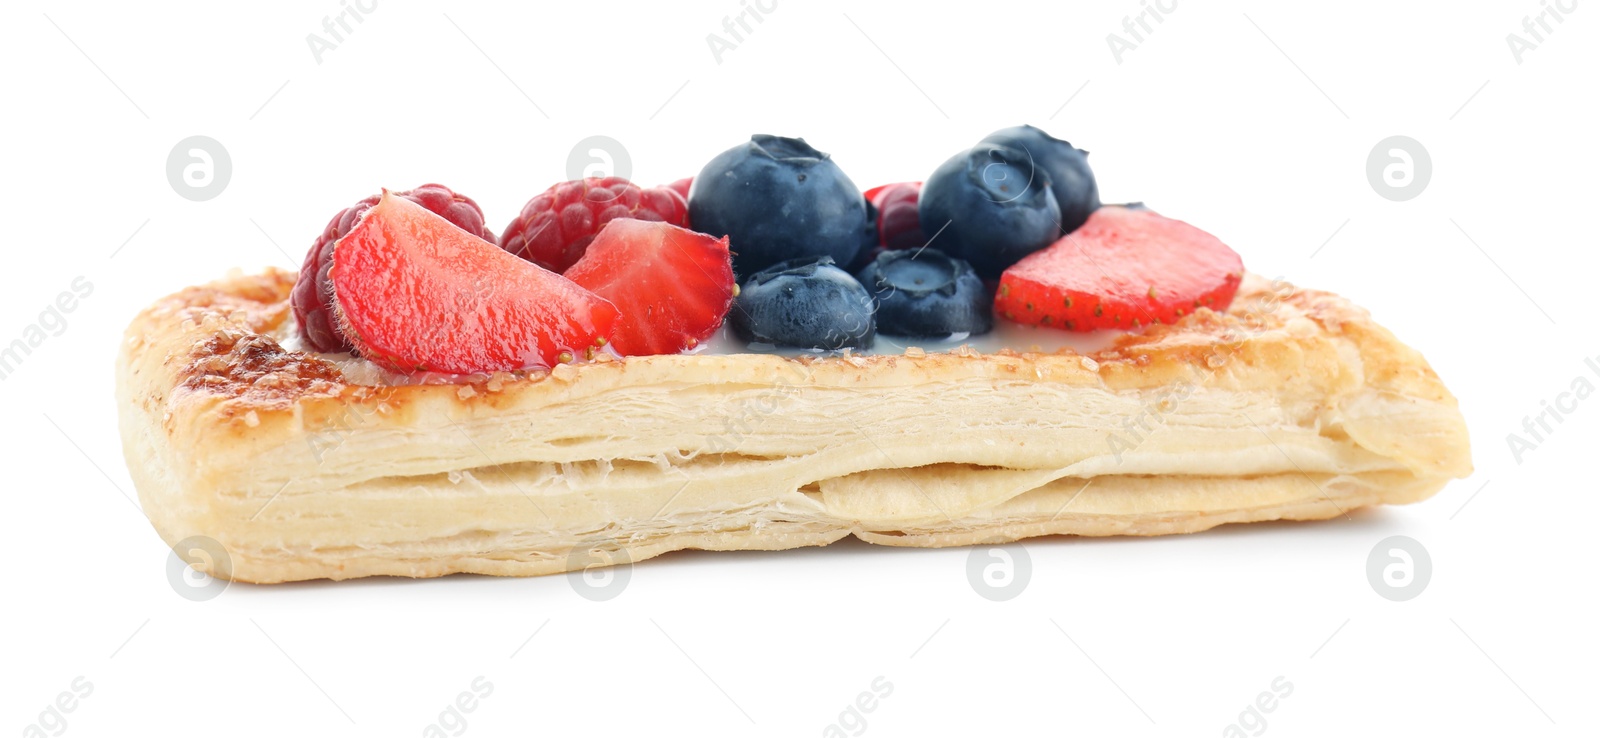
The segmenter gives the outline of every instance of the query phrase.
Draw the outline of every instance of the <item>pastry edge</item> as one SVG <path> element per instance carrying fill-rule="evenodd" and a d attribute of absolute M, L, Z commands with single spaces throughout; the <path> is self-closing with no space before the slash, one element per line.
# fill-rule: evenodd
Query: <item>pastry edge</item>
<path fill-rule="evenodd" d="M 266 333 L 285 318 L 282 300 L 294 275 L 275 270 L 256 277 L 235 276 L 212 285 L 186 290 L 158 303 L 134 321 L 118 361 L 118 394 L 125 450 L 142 506 L 169 545 L 191 535 L 222 534 L 240 521 L 220 519 L 206 500 L 220 492 L 227 482 L 184 467 L 204 462 L 208 450 L 223 450 L 228 443 L 267 448 L 284 442 L 285 419 L 303 419 L 306 406 L 359 405 L 370 391 L 321 376 L 296 376 L 258 393 L 253 387 L 231 396 L 194 386 L 196 358 L 183 352 L 184 344 L 201 342 L 206 334 L 229 330 L 245 338 Z M 1429 496 L 1452 478 L 1471 474 L 1465 431 L 1456 411 L 1457 427 L 1446 427 L 1448 449 L 1398 491 L 1375 484 L 1343 490 L 1328 499 L 1332 506 L 1304 501 L 1257 508 L 1225 508 L 1183 515 L 1162 514 L 975 523 L 965 530 L 911 534 L 866 530 L 850 524 L 769 523 L 764 531 L 685 532 L 635 545 L 618 544 L 633 562 L 685 547 L 718 550 L 774 550 L 830 543 L 848 535 L 885 545 L 956 546 L 1048 535 L 1156 535 L 1203 530 L 1225 523 L 1334 517 L 1368 504 L 1412 502 Z M 237 554 L 231 578 L 243 581 L 270 582 L 315 578 L 340 579 L 374 575 L 433 576 L 461 572 L 522 576 L 567 571 L 566 556 L 523 561 L 477 556 L 357 557 L 335 564 L 286 552 L 276 559 Z M 1354 342 L 1376 374 L 1367 395 L 1455 406 L 1455 401 L 1422 359 L 1356 309 L 1316 301 L 1303 314 L 1322 313 L 1354 334 Z M 1187 351 L 1181 326 L 1152 328 L 1159 342 L 1174 339 L 1141 355 L 1136 339 L 1110 357 L 1005 355 L 959 357 L 961 362 L 992 362 L 997 373 L 1016 376 L 1019 365 L 1049 366 L 1058 373 L 1079 366 L 1084 374 L 1055 381 L 1128 384 L 1128 372 L 1162 374 L 1171 351 Z M 860 357 L 838 360 L 870 376 L 874 366 L 952 362 L 948 354 L 923 357 Z M 451 404 L 458 388 L 429 386 L 405 388 Z M 668 361 L 743 359 L 736 357 L 649 357 Z M 305 428 L 290 428 L 286 436 L 303 443 Z M 1185 321 L 1215 321 L 1217 316 L 1196 314 Z M 229 296 L 258 307 L 229 305 Z M 218 322 L 217 303 L 229 314 Z"/>

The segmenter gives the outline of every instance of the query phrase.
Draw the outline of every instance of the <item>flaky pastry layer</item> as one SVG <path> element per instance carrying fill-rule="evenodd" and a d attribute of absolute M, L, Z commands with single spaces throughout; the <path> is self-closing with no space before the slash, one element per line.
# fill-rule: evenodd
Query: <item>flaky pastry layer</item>
<path fill-rule="evenodd" d="M 636 561 L 678 549 L 767 550 L 826 544 L 850 535 L 887 546 L 956 546 L 1048 535 L 1152 535 L 1198 531 L 1230 522 L 1325 519 L 1371 504 L 1418 502 L 1471 470 L 1466 428 L 1456 402 L 1421 356 L 1343 298 L 1249 276 L 1228 313 L 1199 308 L 1175 324 L 1150 327 L 1094 354 L 951 351 L 793 358 L 759 354 L 608 357 L 542 372 L 378 383 L 346 361 L 284 349 L 276 338 L 293 330 L 287 299 L 296 275 L 272 269 L 183 290 L 140 312 L 128 329 L 116 368 L 124 452 L 146 513 L 169 545 L 195 535 L 215 539 L 228 554 L 230 578 L 255 582 L 390 575 L 422 577 L 464 572 L 503 575 L 549 574 L 605 561 Z"/>

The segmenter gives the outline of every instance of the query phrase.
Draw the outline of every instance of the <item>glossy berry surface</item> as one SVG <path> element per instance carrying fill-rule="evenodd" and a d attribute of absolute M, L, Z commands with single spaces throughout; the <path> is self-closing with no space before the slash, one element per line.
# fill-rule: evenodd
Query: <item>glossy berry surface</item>
<path fill-rule="evenodd" d="M 877 305 L 876 320 L 877 329 L 881 334 L 919 338 L 939 338 L 957 334 L 981 334 L 989 332 L 993 326 L 991 298 L 982 281 L 965 261 L 952 258 L 935 249 L 885 251 L 858 274 L 858 280 L 873 297 Z"/>
<path fill-rule="evenodd" d="M 732 303 L 735 284 L 727 238 L 716 238 L 665 223 L 616 218 L 601 229 L 581 259 L 566 271 L 565 277 L 613 303 L 621 311 L 610 336 L 611 346 L 623 356 L 678 353 L 699 345 L 719 329 Z"/>
<path fill-rule="evenodd" d="M 328 276 L 333 248 L 336 241 L 350 231 L 363 214 L 380 200 L 380 195 L 372 195 L 335 215 L 307 253 L 291 296 L 291 306 L 299 327 L 300 336 L 308 348 L 321 352 L 342 352 L 351 350 L 351 345 L 337 332 L 331 308 L 333 298 Z M 485 227 L 483 213 L 472 199 L 438 184 L 426 184 L 412 190 L 392 194 L 397 197 L 411 201 L 440 216 L 464 231 L 492 243 L 497 237 Z"/>
<path fill-rule="evenodd" d="M 687 200 L 693 181 L 693 177 L 687 177 L 675 181 L 665 186 L 678 193 Z"/>
<path fill-rule="evenodd" d="M 998 130 L 984 138 L 980 145 L 990 144 L 1023 150 L 1030 154 L 1033 165 L 1048 176 L 1060 213 L 1062 232 L 1069 233 L 1079 228 L 1101 204 L 1096 181 L 1087 161 L 1088 152 L 1073 147 L 1070 143 L 1055 138 L 1034 126 L 1024 125 Z"/>
<path fill-rule="evenodd" d="M 992 278 L 1027 255 L 1047 246 L 1060 236 L 1059 208 L 1050 186 L 1050 178 L 1033 167 L 1027 151 L 995 145 L 980 145 L 951 157 L 930 176 L 921 189 L 919 204 L 920 226 L 929 233 L 939 233 L 936 242 L 948 255 L 968 261 L 981 277 Z"/>
<path fill-rule="evenodd" d="M 468 234 L 438 215 L 407 199 L 388 194 L 367 211 L 335 247 L 329 276 L 336 302 L 338 328 L 362 357 L 399 372 L 426 371 L 465 374 L 546 367 L 583 358 L 599 348 L 618 317 L 617 307 L 566 278 L 523 261 L 487 241 Z"/>
<path fill-rule="evenodd" d="M 870 347 L 875 336 L 874 303 L 866 289 L 850 275 L 834 265 L 830 257 L 820 256 L 785 261 L 753 274 L 744 281 L 728 318 L 736 336 L 746 341 L 801 348 L 829 350 Z"/>
<path fill-rule="evenodd" d="M 828 155 L 813 148 L 802 139 L 759 134 L 713 158 L 693 180 L 688 200 L 689 216 L 696 230 L 715 236 L 728 236 L 735 255 L 735 270 L 745 277 L 784 260 L 824 255 L 841 264 L 851 264 L 861 249 L 876 242 L 876 227 L 861 191 Z"/>
<path fill-rule="evenodd" d="M 865 197 L 877 210 L 878 244 L 891 250 L 921 248 L 927 244 L 927 235 L 922 231 L 918 214 L 918 204 L 922 182 L 906 182 L 879 186 L 866 191 Z"/>
<path fill-rule="evenodd" d="M 500 242 L 507 251 L 551 271 L 561 273 L 578 261 L 601 228 L 613 219 L 624 218 L 664 222 L 681 227 L 686 225 L 687 207 L 682 196 L 668 186 L 644 189 L 620 177 L 578 179 L 558 184 L 529 200 L 518 215 L 503 231 Z"/>
<path fill-rule="evenodd" d="M 1054 245 L 1019 262 L 1002 275 L 995 301 L 995 310 L 1001 317 L 1018 322 L 1081 331 L 1111 328 L 1135 329 L 1155 323 L 1172 323 L 1203 307 L 1220 312 L 1227 310 L 1244 276 L 1240 256 L 1212 235 L 1186 223 L 1143 210 L 1109 206 L 1098 209 L 1083 226 Z"/>

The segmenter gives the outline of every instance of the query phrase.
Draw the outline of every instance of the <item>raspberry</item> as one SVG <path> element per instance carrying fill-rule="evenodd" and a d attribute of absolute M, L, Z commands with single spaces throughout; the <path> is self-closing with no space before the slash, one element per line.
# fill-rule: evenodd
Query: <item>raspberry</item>
<path fill-rule="evenodd" d="M 665 186 L 681 195 L 686 203 L 693 183 L 693 177 L 687 177 L 675 181 Z M 684 226 L 692 228 L 692 222 L 690 222 L 686 212 Z"/>
<path fill-rule="evenodd" d="M 579 260 L 602 226 L 617 218 L 658 221 L 681 227 L 687 226 L 687 203 L 679 193 L 667 186 L 643 189 L 621 177 L 578 179 L 558 184 L 529 200 L 520 213 L 502 232 L 501 246 L 508 251 L 553 272 L 561 273 Z"/>
<path fill-rule="evenodd" d="M 693 177 L 687 177 L 675 181 L 666 186 L 682 195 L 687 200 L 693 181 Z"/>
<path fill-rule="evenodd" d="M 291 296 L 291 305 L 299 326 L 300 335 L 308 348 L 321 352 L 349 352 L 352 347 L 338 331 L 331 310 L 334 299 L 329 275 L 335 243 L 352 229 L 366 211 L 380 201 L 380 195 L 373 195 L 342 211 L 333 217 L 307 253 Z M 393 194 L 416 203 L 426 209 L 441 216 L 462 230 L 492 243 L 497 241 L 495 234 L 485 227 L 482 211 L 473 200 L 438 184 L 425 184 L 412 190 Z"/>
<path fill-rule="evenodd" d="M 867 198 L 878 210 L 877 226 L 881 245 L 890 250 L 922 248 L 927 244 L 927 239 L 920 226 L 918 211 L 918 202 L 921 189 L 920 181 L 885 185 L 868 191 Z"/>

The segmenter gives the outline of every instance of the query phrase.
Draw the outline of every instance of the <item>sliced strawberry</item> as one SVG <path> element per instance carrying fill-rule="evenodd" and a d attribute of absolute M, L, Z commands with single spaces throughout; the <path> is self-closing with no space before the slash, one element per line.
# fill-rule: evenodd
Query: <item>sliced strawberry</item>
<path fill-rule="evenodd" d="M 1002 274 L 994 305 L 998 315 L 1017 322 L 1081 331 L 1111 328 L 1135 328 L 1157 322 L 1171 323 L 1203 306 L 1219 312 L 1227 309 L 1243 277 L 1241 257 L 1215 237 L 1182 221 L 1170 219 L 1149 211 L 1110 206 L 1098 208 L 1083 226 L 1045 249 L 1025 257 Z"/>
<path fill-rule="evenodd" d="M 611 334 L 611 345 L 622 355 L 671 354 L 691 348 L 710 337 L 720 327 L 732 301 L 735 285 L 727 237 L 715 238 L 662 222 L 619 219 L 607 223 L 591 242 L 584 256 L 564 273 L 567 278 L 615 304 L 621 313 Z"/>
<path fill-rule="evenodd" d="M 604 341 L 618 315 L 616 307 L 565 278 L 524 261 L 489 242 L 467 233 L 421 206 L 385 191 L 382 197 L 334 247 L 330 276 L 340 331 L 364 357 L 399 371 L 423 370 L 463 374 L 549 366 L 583 356 Z"/>

